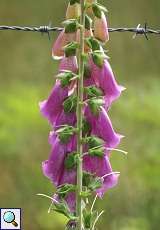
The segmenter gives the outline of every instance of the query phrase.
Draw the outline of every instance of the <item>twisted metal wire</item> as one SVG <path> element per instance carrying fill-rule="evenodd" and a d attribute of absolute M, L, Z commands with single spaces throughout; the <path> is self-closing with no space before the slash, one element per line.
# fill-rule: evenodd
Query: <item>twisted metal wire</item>
<path fill-rule="evenodd" d="M 37 27 L 23 26 L 11 26 L 1 25 L 0 27 L 0 31 L 6 30 L 31 32 L 39 32 L 43 34 L 45 33 L 48 34 L 48 35 L 50 39 L 50 32 L 58 32 L 63 30 L 64 29 L 60 27 L 42 26 Z M 140 23 L 137 27 L 129 28 L 124 27 L 114 28 L 109 28 L 109 32 L 129 32 L 134 33 L 134 38 L 138 35 L 144 35 L 147 40 L 148 40 L 148 34 L 160 35 L 160 30 L 156 30 L 149 28 L 148 27 L 146 22 L 144 26 L 145 27 L 141 27 Z"/>

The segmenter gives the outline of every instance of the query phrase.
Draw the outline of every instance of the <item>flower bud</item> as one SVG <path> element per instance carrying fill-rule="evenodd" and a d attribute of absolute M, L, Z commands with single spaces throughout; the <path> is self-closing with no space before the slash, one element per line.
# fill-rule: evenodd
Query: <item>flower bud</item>
<path fill-rule="evenodd" d="M 64 52 L 66 57 L 76 56 L 74 55 L 76 55 L 76 51 L 78 47 L 78 43 L 76 42 L 72 42 L 70 43 L 64 47 Z"/>
<path fill-rule="evenodd" d="M 86 4 L 88 5 L 87 10 L 87 14 L 92 15 L 93 15 L 92 4 L 97 2 L 97 0 L 86 0 Z"/>
<path fill-rule="evenodd" d="M 77 3 L 71 4 L 71 1 L 68 5 L 66 13 L 66 19 L 75 19 L 79 18 L 81 13 L 81 9 L 80 4 L 76 2 Z"/>
<path fill-rule="evenodd" d="M 103 42 L 107 42 L 109 39 L 108 25 L 107 22 L 106 17 L 104 13 L 105 12 L 101 12 L 101 18 L 95 16 L 94 19 L 94 36 L 98 39 Z"/>

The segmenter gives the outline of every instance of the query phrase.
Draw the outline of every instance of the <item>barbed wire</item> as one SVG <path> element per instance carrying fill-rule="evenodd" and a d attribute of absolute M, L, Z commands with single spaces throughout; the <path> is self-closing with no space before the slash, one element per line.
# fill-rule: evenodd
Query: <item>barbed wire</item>
<path fill-rule="evenodd" d="M 45 33 L 48 34 L 49 39 L 50 37 L 50 32 L 59 32 L 63 30 L 64 29 L 60 27 L 42 26 L 37 27 L 27 26 L 11 26 L 1 25 L 0 27 L 0 31 L 7 30 L 17 31 L 32 32 L 39 32 L 43 34 Z M 141 24 L 138 24 L 138 26 L 134 28 L 121 27 L 115 28 L 109 28 L 109 32 L 129 32 L 134 33 L 133 38 L 134 38 L 138 35 L 144 35 L 147 40 L 148 40 L 148 34 L 160 35 L 160 30 L 156 30 L 152 29 L 147 26 L 147 23 L 145 23 L 144 27 L 141 27 Z"/>

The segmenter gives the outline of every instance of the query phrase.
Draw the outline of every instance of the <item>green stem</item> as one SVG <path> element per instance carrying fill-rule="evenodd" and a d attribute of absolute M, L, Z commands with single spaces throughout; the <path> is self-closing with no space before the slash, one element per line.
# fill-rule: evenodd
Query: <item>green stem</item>
<path fill-rule="evenodd" d="M 82 116 L 83 109 L 83 86 L 84 66 L 84 61 L 83 57 L 84 51 L 84 40 L 85 20 L 85 1 L 83 0 L 80 1 L 81 7 L 81 13 L 80 22 L 81 26 L 80 31 L 80 40 L 79 59 L 79 73 L 78 90 L 77 109 L 77 127 L 78 131 L 77 136 L 77 151 L 79 155 L 79 158 L 77 166 L 77 199 L 76 208 L 77 212 L 78 222 L 77 230 L 82 230 L 83 228 L 83 223 L 82 204 L 82 200 L 81 196 L 82 188 L 82 179 L 83 175 L 82 160 L 83 150 L 82 139 L 82 135 L 83 115 Z"/>

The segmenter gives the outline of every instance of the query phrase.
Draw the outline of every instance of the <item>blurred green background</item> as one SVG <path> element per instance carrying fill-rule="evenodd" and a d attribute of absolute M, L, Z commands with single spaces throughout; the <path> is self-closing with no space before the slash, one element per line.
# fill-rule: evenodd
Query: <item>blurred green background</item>
<path fill-rule="evenodd" d="M 0 115 L 0 207 L 21 207 L 23 211 L 23 225 L 25 230 L 63 230 L 66 219 L 54 213 L 48 214 L 47 211 L 50 201 L 36 196 L 37 192 L 52 195 L 54 186 L 41 174 L 41 162 L 48 158 L 50 147 L 47 140 L 50 128 L 48 122 L 39 113 L 38 102 L 47 97 L 53 85 L 54 75 L 57 71 L 57 63 L 51 59 L 51 49 L 55 34 L 51 34 L 51 41 L 44 35 L 22 32 L 0 31 L 0 96 L 1 100 Z M 160 157 L 159 153 L 160 145 L 159 133 L 160 129 L 160 82 L 159 78 L 160 70 L 160 39 L 155 36 L 150 36 L 148 41 L 139 36 L 133 41 L 131 33 L 113 33 L 110 37 L 110 42 L 107 44 L 111 63 L 119 83 L 125 85 L 127 89 L 119 100 L 114 104 L 109 112 L 116 130 L 126 136 L 123 140 L 120 147 L 130 152 L 127 158 L 115 152 L 112 155 L 113 169 L 122 171 L 118 186 L 106 194 L 104 199 L 97 202 L 97 209 L 106 211 L 99 224 L 99 230 L 160 230 Z M 53 25 L 59 25 L 63 19 L 67 1 L 61 0 L 32 1 L 18 0 L 0 0 L 0 24 L 11 25 L 46 25 L 51 21 Z M 114 1 L 103 1 L 109 10 L 109 23 L 111 27 L 126 26 L 131 27 L 147 21 L 151 27 L 160 28 L 160 0 L 138 0 L 132 1 L 124 0 Z"/>

